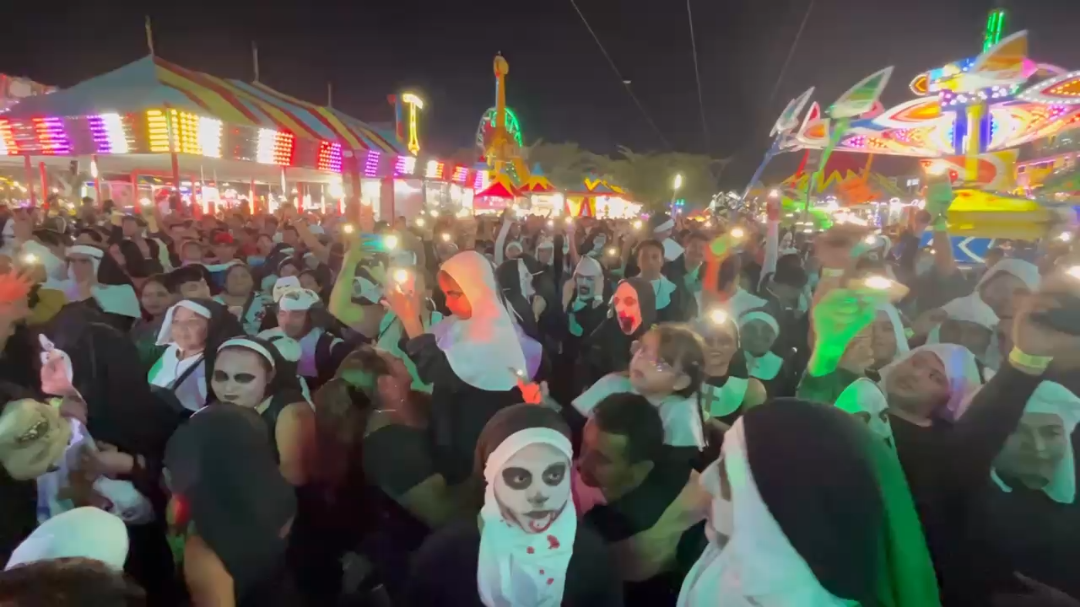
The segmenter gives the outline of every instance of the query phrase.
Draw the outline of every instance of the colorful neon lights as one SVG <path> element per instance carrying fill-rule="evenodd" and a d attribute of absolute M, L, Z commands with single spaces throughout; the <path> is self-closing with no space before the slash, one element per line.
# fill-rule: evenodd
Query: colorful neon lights
<path fill-rule="evenodd" d="M 167 153 L 172 151 L 169 140 L 169 128 L 168 121 L 164 113 L 160 110 L 153 109 L 146 112 L 147 120 L 147 132 L 149 143 L 150 151 L 157 153 Z"/>
<path fill-rule="evenodd" d="M 1018 97 L 1026 101 L 1043 104 L 1052 104 L 1073 105 L 1080 104 L 1080 71 L 1074 71 L 1037 84 L 1021 93 Z"/>
<path fill-rule="evenodd" d="M 295 141 L 293 134 L 264 128 L 259 130 L 256 158 L 258 163 L 282 166 L 287 166 L 291 164 L 292 154 Z"/>
<path fill-rule="evenodd" d="M 457 166 L 453 172 L 452 177 L 453 182 L 461 184 L 465 183 L 468 178 L 469 171 L 468 167 L 464 166 Z"/>
<path fill-rule="evenodd" d="M 33 118 L 32 122 L 37 139 L 42 148 L 41 153 L 47 155 L 64 155 L 72 153 L 72 146 L 65 132 L 63 120 L 55 117 L 47 117 L 45 118 Z"/>
<path fill-rule="evenodd" d="M 443 178 L 445 167 L 444 163 L 434 160 L 430 160 L 427 164 L 425 174 L 426 179 L 442 180 Z"/>
<path fill-rule="evenodd" d="M 476 175 L 473 186 L 475 191 L 481 191 L 485 189 L 488 185 L 488 171 L 484 170 L 477 170 Z"/>
<path fill-rule="evenodd" d="M 410 93 L 406 93 L 402 95 L 402 101 L 410 107 L 409 120 L 409 137 L 408 148 L 411 154 L 416 155 L 419 153 L 420 149 L 418 138 L 418 110 L 422 110 L 424 106 L 423 100 L 414 94 Z"/>
<path fill-rule="evenodd" d="M 88 122 L 95 145 L 97 153 L 115 153 L 124 154 L 129 152 L 130 148 L 122 117 L 115 113 L 88 116 Z"/>
<path fill-rule="evenodd" d="M 988 50 L 1001 41 L 1006 14 L 1005 9 L 995 9 L 989 14 L 985 31 L 983 52 Z"/>
<path fill-rule="evenodd" d="M 18 148 L 13 137 L 11 125 L 9 121 L 5 119 L 0 119 L 0 155 L 14 155 L 18 154 Z"/>
<path fill-rule="evenodd" d="M 377 175 L 381 159 L 381 152 L 374 150 L 369 150 L 365 159 L 364 176 L 369 178 L 374 177 Z"/>
<path fill-rule="evenodd" d="M 399 156 L 395 162 L 394 171 L 395 176 L 407 175 L 412 176 L 416 167 L 416 157 L 410 156 Z"/>
<path fill-rule="evenodd" d="M 318 170 L 340 173 L 342 168 L 342 149 L 340 144 L 326 141 L 320 141 L 320 145 L 317 163 Z"/>

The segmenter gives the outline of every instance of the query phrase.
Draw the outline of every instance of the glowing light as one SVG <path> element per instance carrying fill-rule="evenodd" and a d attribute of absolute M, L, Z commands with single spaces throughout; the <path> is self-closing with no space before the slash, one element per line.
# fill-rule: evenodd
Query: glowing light
<path fill-rule="evenodd" d="M 555 223 L 554 220 L 548 220 L 547 222 L 547 226 L 550 227 L 554 227 Z"/>
<path fill-rule="evenodd" d="M 354 226 L 350 224 L 345 224 L 343 227 L 343 232 L 346 234 L 353 234 L 355 230 Z"/>
<path fill-rule="evenodd" d="M 1066 274 L 1076 279 L 1080 280 L 1080 266 L 1074 266 L 1076 265 L 1070 267 L 1066 270 Z"/>
<path fill-rule="evenodd" d="M 169 139 L 169 127 L 167 118 L 162 111 L 154 109 L 146 111 L 147 121 L 147 135 L 151 152 L 160 153 L 167 153 L 171 151 Z"/>
<path fill-rule="evenodd" d="M 673 189 L 678 190 L 680 189 L 683 183 L 683 176 L 680 174 L 676 174 L 674 178 Z"/>
<path fill-rule="evenodd" d="M 640 220 L 635 220 L 632 225 L 634 230 L 641 230 L 643 226 L 643 222 Z"/>
<path fill-rule="evenodd" d="M 41 153 L 47 155 L 63 155 L 72 153 L 72 146 L 66 134 L 62 118 L 47 117 L 45 118 L 33 118 L 32 122 L 38 141 L 42 147 Z"/>
<path fill-rule="evenodd" d="M 430 160 L 427 164 L 425 174 L 426 179 L 442 180 L 445 166 L 445 164 L 436 160 Z"/>
<path fill-rule="evenodd" d="M 416 166 L 416 157 L 412 156 L 400 156 L 395 160 L 394 173 L 396 176 L 407 175 L 411 175 L 414 173 Z"/>
<path fill-rule="evenodd" d="M 1059 235 L 1058 239 L 1064 242 L 1069 242 L 1072 240 L 1072 236 L 1074 236 L 1069 232 L 1064 232 Z"/>
<path fill-rule="evenodd" d="M 388 234 L 390 235 L 385 236 L 383 241 L 386 248 L 390 250 L 396 249 L 399 243 L 399 240 L 397 236 L 392 234 Z"/>
<path fill-rule="evenodd" d="M 201 151 L 204 156 L 215 158 L 222 158 L 222 137 L 223 125 L 222 121 L 207 117 L 200 116 L 197 120 L 197 146 Z"/>
<path fill-rule="evenodd" d="M 769 193 L 768 197 L 774 199 L 779 197 L 780 196 L 780 192 L 776 189 L 772 189 Z"/>
<path fill-rule="evenodd" d="M 451 180 L 456 183 L 462 184 L 466 182 L 468 178 L 469 170 L 466 166 L 459 166 L 454 169 Z"/>
<path fill-rule="evenodd" d="M 744 237 L 745 233 L 743 229 L 739 228 L 733 228 L 730 233 L 732 237 L 736 239 L 740 239 Z"/>
<path fill-rule="evenodd" d="M 418 154 L 420 150 L 418 138 L 418 110 L 422 110 L 424 106 L 422 99 L 411 93 L 406 93 L 402 95 L 402 101 L 410 107 L 409 120 L 409 136 L 408 149 L 414 155 Z"/>
<path fill-rule="evenodd" d="M 607 254 L 612 257 L 613 257 L 617 256 L 618 252 L 616 248 L 612 247 L 607 250 Z"/>
<path fill-rule="evenodd" d="M 365 160 L 364 177 L 375 177 L 377 174 L 381 159 L 381 152 L 374 150 L 369 150 Z"/>
<path fill-rule="evenodd" d="M 451 239 L 451 235 L 448 233 L 441 233 L 441 238 L 443 242 L 449 242 Z"/>
<path fill-rule="evenodd" d="M 263 164 L 285 166 L 290 166 L 294 144 L 294 136 L 290 133 L 277 131 L 263 128 L 259 130 L 256 152 L 256 161 Z"/>
<path fill-rule="evenodd" d="M 18 153 L 18 149 L 13 136 L 10 123 L 5 119 L 0 119 L 0 155 L 14 155 Z"/>
<path fill-rule="evenodd" d="M 985 34 L 983 52 L 987 51 L 1000 42 L 1002 35 L 1005 19 L 1006 10 L 1002 9 L 994 9 L 989 16 L 987 22 Z"/>
<path fill-rule="evenodd" d="M 415 221 L 415 225 L 421 227 L 425 226 L 425 221 L 422 217 L 418 217 Z"/>
<path fill-rule="evenodd" d="M 871 289 L 880 290 L 887 290 L 892 287 L 893 281 L 885 277 L 876 275 L 874 276 L 870 276 L 865 279 L 864 284 Z"/>
<path fill-rule="evenodd" d="M 329 195 L 332 199 L 339 200 L 343 198 L 345 194 L 342 180 L 340 176 L 335 176 L 328 185 L 327 190 Z"/>
<path fill-rule="evenodd" d="M 23 256 L 22 261 L 26 264 L 34 264 L 38 262 L 37 256 L 31 253 L 28 253 Z"/>
<path fill-rule="evenodd" d="M 96 160 L 92 159 L 90 165 L 90 174 L 93 179 L 97 179 L 99 176 L 99 168 Z"/>
<path fill-rule="evenodd" d="M 317 163 L 318 170 L 340 173 L 342 169 L 342 149 L 341 144 L 327 141 L 320 141 L 319 153 Z"/>
<path fill-rule="evenodd" d="M 154 203 L 148 198 L 142 197 L 139 201 L 142 206 L 150 206 Z"/>
<path fill-rule="evenodd" d="M 394 272 L 394 280 L 397 282 L 402 284 L 407 282 L 409 278 L 409 274 L 407 270 L 403 269 L 399 269 Z"/>
<path fill-rule="evenodd" d="M 718 309 L 714 309 L 710 312 L 709 317 L 714 324 L 721 325 L 727 322 L 728 318 L 728 314 L 724 310 Z"/>
<path fill-rule="evenodd" d="M 475 191 L 481 191 L 487 187 L 489 183 L 488 171 L 484 170 L 477 170 L 474 182 L 473 187 Z"/>
<path fill-rule="evenodd" d="M 88 117 L 88 122 L 97 152 L 102 153 L 111 153 L 124 154 L 129 152 L 129 146 L 126 133 L 121 116 L 115 112 Z"/>

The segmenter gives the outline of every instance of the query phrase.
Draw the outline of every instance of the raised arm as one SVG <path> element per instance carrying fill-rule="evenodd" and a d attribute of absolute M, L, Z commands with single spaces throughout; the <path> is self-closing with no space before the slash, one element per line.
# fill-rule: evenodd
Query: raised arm
<path fill-rule="evenodd" d="M 347 326 L 352 327 L 358 326 L 363 321 L 364 315 L 363 307 L 352 301 L 353 289 L 357 265 L 363 260 L 362 250 L 357 246 L 349 246 L 343 259 L 342 264 L 330 296 L 329 310 L 332 315 Z M 354 243 L 345 243 L 349 245 Z"/>

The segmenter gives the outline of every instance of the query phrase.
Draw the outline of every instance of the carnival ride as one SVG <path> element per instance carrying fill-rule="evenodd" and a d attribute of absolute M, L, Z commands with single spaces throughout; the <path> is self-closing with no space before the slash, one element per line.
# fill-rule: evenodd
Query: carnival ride
<path fill-rule="evenodd" d="M 803 120 L 797 119 L 813 94 L 813 88 L 790 102 L 771 130 L 775 140 L 751 183 L 755 183 L 765 165 L 776 153 L 805 150 L 808 157 L 816 157 L 816 166 L 808 167 L 809 184 L 818 183 L 833 151 L 921 158 L 924 169 L 934 172 L 947 171 L 955 182 L 957 203 L 949 211 L 950 228 L 973 236 L 1002 237 L 1019 232 L 1030 238 L 1045 233 L 1055 224 L 1073 219 L 1072 208 L 1059 201 L 1041 198 L 1029 199 L 1014 193 L 1016 152 L 1017 147 L 1080 127 L 1080 71 L 1072 72 L 1028 59 L 1028 32 L 1022 31 L 1001 39 L 1005 13 L 1000 9 L 991 12 L 982 54 L 920 74 L 909 85 L 918 98 L 884 110 L 877 102 L 892 73 L 892 67 L 874 73 L 853 87 L 825 111 L 814 102 Z M 809 207 L 809 185 L 802 203 Z"/>

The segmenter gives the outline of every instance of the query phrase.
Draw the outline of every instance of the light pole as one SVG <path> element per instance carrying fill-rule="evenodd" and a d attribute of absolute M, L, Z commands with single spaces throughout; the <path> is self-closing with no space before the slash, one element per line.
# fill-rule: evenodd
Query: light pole
<path fill-rule="evenodd" d="M 673 185 L 673 192 L 672 197 L 670 203 L 670 211 L 672 216 L 676 215 L 675 214 L 675 204 L 678 192 L 682 185 L 683 181 L 683 176 L 680 174 L 676 174 L 674 178 Z"/>

